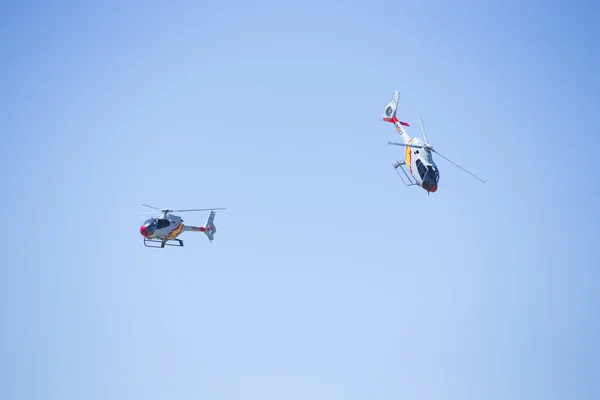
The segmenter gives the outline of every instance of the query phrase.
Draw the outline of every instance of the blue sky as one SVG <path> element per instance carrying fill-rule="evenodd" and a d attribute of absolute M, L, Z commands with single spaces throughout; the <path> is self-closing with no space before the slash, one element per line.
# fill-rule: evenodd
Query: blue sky
<path fill-rule="evenodd" d="M 600 278 L 594 252 L 598 222 L 596 153 L 600 83 L 598 6 L 592 2 L 345 2 L 247 2 L 105 2 L 101 5 L 35 2 L 0 5 L 1 88 L 0 117 L 5 261 L 0 271 L 1 360 L 0 397 L 15 399 L 128 399 L 132 398 L 291 399 L 437 398 L 466 399 L 598 399 Z M 439 158 L 440 190 L 429 198 L 423 190 L 404 187 L 391 166 L 402 150 L 385 143 L 398 138 L 393 127 L 380 121 L 382 110 L 396 88 L 401 92 L 399 116 L 411 123 L 410 135 L 418 135 L 417 111 L 422 113 L 430 140 L 439 151 L 485 179 L 484 185 Z M 138 229 L 145 218 L 141 202 L 169 208 L 228 207 L 216 215 L 217 237 L 212 246 L 203 235 L 186 234 L 184 249 L 145 249 Z M 206 213 L 184 214 L 185 223 L 200 225 Z"/>

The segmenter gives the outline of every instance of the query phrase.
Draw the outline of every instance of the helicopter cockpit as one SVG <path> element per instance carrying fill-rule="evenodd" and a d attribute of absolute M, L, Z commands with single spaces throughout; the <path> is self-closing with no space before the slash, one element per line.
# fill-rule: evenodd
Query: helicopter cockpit
<path fill-rule="evenodd" d="M 422 184 L 423 188 L 429 192 L 435 192 L 437 189 L 437 184 L 439 180 L 439 171 L 432 165 L 425 165 L 421 160 L 417 159 L 416 162 L 418 172 L 423 182 Z"/>
<path fill-rule="evenodd" d="M 430 165 L 426 168 L 428 169 L 428 173 L 433 177 L 436 183 L 437 184 L 439 180 L 439 173 L 438 169 L 433 167 L 433 166 Z"/>
<path fill-rule="evenodd" d="M 145 237 L 150 236 L 155 232 L 158 227 L 158 223 L 157 219 L 153 218 L 146 220 L 140 229 L 140 233 Z"/>
<path fill-rule="evenodd" d="M 145 221 L 143 225 L 140 229 L 141 234 L 146 237 L 153 235 L 156 230 L 165 228 L 169 226 L 171 222 L 167 219 L 161 218 L 152 218 Z"/>
<path fill-rule="evenodd" d="M 439 180 L 439 172 L 436 168 L 431 165 L 428 165 L 425 173 L 423 179 L 423 188 L 430 192 L 437 192 L 437 184 Z"/>

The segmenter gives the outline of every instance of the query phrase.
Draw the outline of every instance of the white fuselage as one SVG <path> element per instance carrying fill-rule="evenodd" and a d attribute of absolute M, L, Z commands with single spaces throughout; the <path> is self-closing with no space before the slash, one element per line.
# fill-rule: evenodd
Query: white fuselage
<path fill-rule="evenodd" d="M 158 218 L 153 218 L 145 222 L 141 229 L 142 235 L 149 239 L 171 240 L 174 239 L 180 235 L 184 229 L 183 221 L 180 217 L 169 214 L 170 215 L 162 215 Z"/>
<path fill-rule="evenodd" d="M 435 192 L 437 189 L 437 183 L 439 179 L 439 171 L 432 157 L 430 149 L 405 147 L 405 160 L 406 166 L 418 185 L 424 188 L 425 190 Z M 394 124 L 404 144 L 411 145 L 425 146 L 426 144 L 419 137 L 412 138 L 408 135 L 399 122 L 395 122 Z M 429 170 L 430 172 L 430 177 L 434 177 L 435 182 L 434 191 L 431 187 L 427 187 L 428 183 L 426 182 L 424 187 L 425 178 Z"/>

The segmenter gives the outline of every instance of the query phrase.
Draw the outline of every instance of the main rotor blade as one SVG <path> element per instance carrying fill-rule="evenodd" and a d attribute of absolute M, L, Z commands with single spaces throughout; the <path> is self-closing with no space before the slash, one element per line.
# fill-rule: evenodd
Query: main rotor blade
<path fill-rule="evenodd" d="M 416 145 L 409 144 L 405 144 L 394 142 L 388 142 L 390 141 L 386 142 L 391 145 L 404 146 L 404 147 L 419 148 L 426 148 L 426 146 Z"/>
<path fill-rule="evenodd" d="M 427 137 L 427 136 L 422 119 L 421 114 L 420 116 L 420 112 L 418 115 L 421 128 L 421 130 L 423 134 L 425 140 L 428 145 L 430 143 Z"/>
<path fill-rule="evenodd" d="M 161 210 L 155 207 L 149 205 L 143 204 L 141 205 L 143 206 L 154 209 L 160 211 L 161 211 Z"/>
<path fill-rule="evenodd" d="M 464 168 L 452 161 L 435 150 L 432 149 L 433 153 L 434 152 L 451 163 L 459 168 L 472 176 L 482 182 L 485 183 L 485 181 L 484 181 Z"/>
<path fill-rule="evenodd" d="M 202 209 L 188 209 L 174 210 L 171 211 L 175 212 L 185 212 L 202 211 L 207 211 L 220 210 L 224 210 L 227 208 L 204 208 Z"/>

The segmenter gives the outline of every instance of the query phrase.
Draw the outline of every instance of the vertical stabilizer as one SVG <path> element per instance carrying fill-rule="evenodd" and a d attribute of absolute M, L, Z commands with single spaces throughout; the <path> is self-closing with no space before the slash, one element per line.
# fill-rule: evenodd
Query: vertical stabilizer
<path fill-rule="evenodd" d="M 214 240 L 214 234 L 217 232 L 215 224 L 214 226 L 215 211 L 211 211 L 211 212 L 208 218 L 204 227 L 205 228 L 204 232 L 208 238 L 211 242 Z"/>

